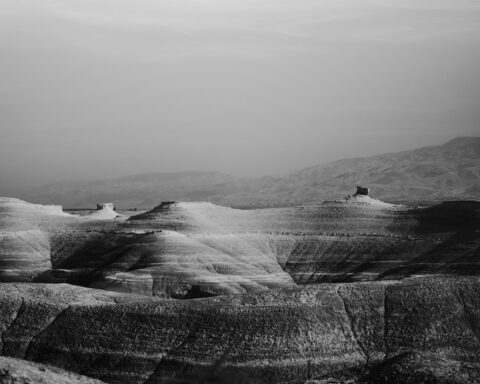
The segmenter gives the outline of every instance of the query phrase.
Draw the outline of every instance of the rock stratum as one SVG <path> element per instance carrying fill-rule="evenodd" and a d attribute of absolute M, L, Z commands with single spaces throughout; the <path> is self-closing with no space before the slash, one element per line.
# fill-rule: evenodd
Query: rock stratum
<path fill-rule="evenodd" d="M 111 383 L 159 383 L 173 377 L 206 377 L 213 373 L 219 383 L 233 377 L 247 377 L 249 382 L 300 382 L 314 379 L 324 383 L 337 377 L 337 382 L 384 382 L 390 376 L 395 383 L 426 377 L 432 379 L 427 383 L 473 383 L 479 376 L 480 279 L 476 277 L 407 279 L 401 282 L 330 284 L 191 300 L 170 300 L 91 289 L 62 284 L 6 283 L 0 285 L 0 326 L 2 355 L 54 366 Z M 449 375 L 456 375 L 456 381 L 444 380 Z"/>
<path fill-rule="evenodd" d="M 176 298 L 195 298 L 226 294 L 244 293 L 330 282 L 348 282 L 399 279 L 425 275 L 480 275 L 480 203 L 472 201 L 446 203 L 427 208 L 413 208 L 385 203 L 366 196 L 356 195 L 341 200 L 295 207 L 249 210 L 240 210 L 207 203 L 165 202 L 151 210 L 128 217 L 107 209 L 79 215 L 63 213 L 59 208 L 45 207 L 13 199 L 0 199 L 0 280 L 6 282 L 66 283 L 121 292 Z"/>
<path fill-rule="evenodd" d="M 57 368 L 27 361 L 20 359 L 5 357 L 0 357 L 0 384 L 102 384 L 103 382 L 84 376 L 79 375 Z"/>
<path fill-rule="evenodd" d="M 411 207 L 386 203 L 360 193 L 343 199 L 293 207 L 241 210 L 203 202 L 165 202 L 148 211 L 117 212 L 111 204 L 100 205 L 98 210 L 65 213 L 59 206 L 44 206 L 10 198 L 0 198 L 0 353 L 8 359 L 0 359 L 0 383 L 78 382 L 139 383 L 297 383 L 418 383 L 446 384 L 477 383 L 480 376 L 480 203 L 475 201 L 448 202 L 428 207 Z"/>

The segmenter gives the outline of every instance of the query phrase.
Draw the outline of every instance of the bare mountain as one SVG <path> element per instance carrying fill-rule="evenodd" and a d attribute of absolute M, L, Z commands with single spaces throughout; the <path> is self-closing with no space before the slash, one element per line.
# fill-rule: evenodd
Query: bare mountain
<path fill-rule="evenodd" d="M 217 200 L 226 195 L 234 193 L 236 186 L 247 182 L 239 178 L 217 172 L 183 172 L 181 173 L 147 173 L 112 179 L 90 181 L 64 182 L 55 183 L 35 189 L 28 194 L 32 201 L 44 202 L 49 201 L 55 201 L 65 207 L 82 208 L 93 207 L 98 201 L 111 201 L 121 208 L 147 207 L 156 206 L 160 201 L 167 200 L 200 201 Z"/>
<path fill-rule="evenodd" d="M 452 140 L 443 145 L 420 148 L 419 149 L 364 158 L 348 159 L 336 161 L 325 165 L 320 165 L 305 169 L 284 178 L 277 183 L 275 198 L 283 200 L 312 201 L 320 199 L 329 199 L 348 194 L 354 184 L 366 185 L 371 188 L 377 198 L 386 201 L 407 201 L 424 200 L 437 201 L 450 199 L 467 198 L 479 199 L 480 195 L 480 137 L 460 137 Z"/>
<path fill-rule="evenodd" d="M 345 159 L 304 169 L 282 177 L 266 177 L 255 179 L 239 178 L 216 172 L 201 172 L 144 174 L 108 180 L 76 182 L 61 182 L 38 188 L 20 197 L 33 202 L 62 204 L 67 207 L 90 207 L 99 201 L 112 201 L 122 208 L 155 206 L 161 201 L 169 200 L 198 201 L 202 200 L 237 207 L 280 206 L 333 199 L 350 194 L 353 185 L 358 184 L 370 187 L 375 197 L 386 201 L 399 202 L 422 201 L 435 202 L 451 199 L 480 199 L 480 137 L 459 137 L 439 146 L 431 146 L 403 152 L 386 154 L 365 158 Z"/>

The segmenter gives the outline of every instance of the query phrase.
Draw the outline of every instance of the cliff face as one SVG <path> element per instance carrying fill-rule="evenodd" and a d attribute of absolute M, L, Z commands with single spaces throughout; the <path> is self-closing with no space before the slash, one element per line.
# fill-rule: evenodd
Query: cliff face
<path fill-rule="evenodd" d="M 421 281 L 319 285 L 301 289 L 273 291 L 186 301 L 165 300 L 106 292 L 64 285 L 22 284 L 0 284 L 0 304 L 3 309 L 0 324 L 3 354 L 49 364 L 112 383 L 155 383 L 164 377 L 187 372 L 200 374 L 217 361 L 222 360 L 222 373 L 227 376 L 245 374 L 252 380 L 256 378 L 261 382 L 298 380 L 331 375 L 352 368 L 361 368 L 407 352 L 424 352 L 450 359 L 475 362 L 480 358 L 480 346 L 476 324 L 480 321 L 480 281 L 476 278 L 434 278 Z"/>
<path fill-rule="evenodd" d="M 61 225 L 68 220 L 70 215 L 64 213 L 61 206 L 47 206 L 27 203 L 21 200 L 10 198 L 0 198 L 0 281 L 31 281 L 37 274 L 52 268 L 50 249 L 49 233 L 42 229 L 42 224 L 49 221 Z"/>

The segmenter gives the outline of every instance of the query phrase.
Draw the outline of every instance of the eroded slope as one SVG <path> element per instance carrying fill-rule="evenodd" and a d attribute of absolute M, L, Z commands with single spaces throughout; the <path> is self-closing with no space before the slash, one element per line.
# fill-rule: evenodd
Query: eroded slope
<path fill-rule="evenodd" d="M 0 217 L 2 244 L 0 256 L 1 269 L 0 280 L 68 283 L 116 291 L 177 298 L 202 297 L 223 294 L 252 292 L 326 282 L 341 282 L 395 279 L 427 274 L 456 275 L 480 274 L 479 202 L 458 202 L 416 209 L 384 203 L 365 196 L 355 196 L 343 200 L 296 207 L 252 210 L 239 210 L 206 203 L 163 203 L 152 210 L 129 218 L 106 212 L 81 216 L 67 215 L 56 209 L 54 213 L 46 214 L 38 211 L 37 205 L 3 202 Z"/>
<path fill-rule="evenodd" d="M 331 284 L 291 290 L 282 290 L 186 301 L 164 300 L 139 296 L 135 297 L 70 286 L 31 284 L 4 284 L 0 286 L 0 304 L 6 310 L 0 319 L 3 354 L 49 364 L 114 383 L 152 383 L 181 372 L 200 372 L 221 359 L 225 376 L 241 372 L 262 382 L 271 382 L 308 379 L 377 363 L 406 352 L 428 352 L 444 358 L 475 363 L 480 357 L 480 345 L 477 325 L 480 321 L 480 282 L 478 278 L 423 279 L 415 279 L 402 282 Z"/>

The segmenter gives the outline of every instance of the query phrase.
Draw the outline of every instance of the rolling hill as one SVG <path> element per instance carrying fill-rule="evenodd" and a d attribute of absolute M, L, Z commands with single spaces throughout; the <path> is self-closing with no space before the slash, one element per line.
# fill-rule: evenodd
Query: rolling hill
<path fill-rule="evenodd" d="M 480 137 L 459 137 L 439 146 L 434 146 L 364 158 L 346 159 L 304 169 L 282 177 L 266 177 L 254 179 L 239 178 L 216 172 L 157 173 L 143 174 L 114 179 L 76 182 L 60 182 L 37 188 L 18 196 L 29 201 L 44 204 L 60 204 L 66 207 L 92 207 L 99 201 L 112 201 L 120 208 L 145 208 L 157 205 L 159 201 L 173 200 L 180 201 L 210 201 L 217 204 L 236 207 L 263 207 L 286 206 L 333 199 L 348 195 L 356 184 L 368 186 L 376 198 L 391 202 L 436 202 L 455 199 L 480 199 Z"/>

